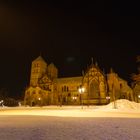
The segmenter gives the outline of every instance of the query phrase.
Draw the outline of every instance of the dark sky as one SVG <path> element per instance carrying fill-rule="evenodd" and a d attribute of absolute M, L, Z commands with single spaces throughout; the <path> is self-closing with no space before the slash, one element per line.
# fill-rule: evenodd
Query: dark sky
<path fill-rule="evenodd" d="M 136 56 L 140 54 L 140 43 L 139 39 L 140 35 L 140 19 L 137 4 L 129 3 L 128 1 L 123 3 L 121 2 L 114 3 L 110 1 L 107 4 L 105 0 L 98 0 L 91 3 L 87 1 L 81 2 L 70 1 L 64 2 L 56 2 L 52 0 L 51 2 L 42 2 L 38 0 L 31 1 L 29 0 L 23 3 L 11 2 L 0 3 L 0 79 L 0 88 L 7 88 L 11 95 L 16 95 L 20 96 L 25 87 L 29 84 L 31 61 L 35 59 L 41 53 L 47 63 L 53 62 L 58 68 L 60 77 L 81 75 L 81 71 L 89 65 L 91 61 L 91 57 L 93 57 L 94 61 L 97 61 L 101 69 L 104 69 L 105 73 L 109 72 L 110 67 L 113 67 L 114 71 L 118 73 L 120 77 L 129 80 L 130 78 L 130 74 L 136 72 Z"/>

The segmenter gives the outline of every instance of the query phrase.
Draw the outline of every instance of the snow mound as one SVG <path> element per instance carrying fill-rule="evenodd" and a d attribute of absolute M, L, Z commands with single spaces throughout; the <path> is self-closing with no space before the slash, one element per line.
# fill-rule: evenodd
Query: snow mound
<path fill-rule="evenodd" d="M 116 109 L 125 110 L 140 110 L 140 103 L 138 103 L 124 99 L 119 99 L 121 100 L 116 100 L 114 105 L 114 102 L 112 102 L 109 104 L 103 107 L 105 109 L 114 109 L 116 106 Z"/>

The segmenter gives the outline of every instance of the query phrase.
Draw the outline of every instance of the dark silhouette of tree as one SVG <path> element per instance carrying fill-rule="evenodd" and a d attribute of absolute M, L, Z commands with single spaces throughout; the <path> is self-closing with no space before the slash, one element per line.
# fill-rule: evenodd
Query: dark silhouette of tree
<path fill-rule="evenodd" d="M 140 55 L 136 57 L 136 61 L 138 65 L 137 69 L 138 71 L 138 73 L 133 73 L 131 76 L 131 78 L 134 82 L 134 84 L 140 83 Z"/>
<path fill-rule="evenodd" d="M 136 62 L 138 65 L 137 70 L 139 71 L 137 73 L 133 73 L 131 76 L 132 81 L 133 79 L 132 86 L 134 94 L 134 99 L 137 103 L 138 102 L 140 101 L 139 99 L 140 93 L 140 55 L 136 57 Z"/>

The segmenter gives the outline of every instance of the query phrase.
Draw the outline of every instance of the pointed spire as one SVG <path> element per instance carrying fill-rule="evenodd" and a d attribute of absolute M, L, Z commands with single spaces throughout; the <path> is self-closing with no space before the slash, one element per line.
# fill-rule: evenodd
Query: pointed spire
<path fill-rule="evenodd" d="M 96 66 L 98 67 L 98 62 L 96 60 L 95 65 Z"/>
<path fill-rule="evenodd" d="M 114 71 L 112 67 L 110 69 L 110 73 L 114 73 Z"/>
<path fill-rule="evenodd" d="M 42 61 L 46 63 L 44 59 L 43 60 L 42 56 L 38 56 L 33 62 L 40 61 Z"/>
<path fill-rule="evenodd" d="M 82 76 L 84 76 L 84 70 L 82 70 Z"/>
<path fill-rule="evenodd" d="M 103 72 L 105 75 L 105 69 L 103 67 Z"/>
<path fill-rule="evenodd" d="M 91 63 L 93 66 L 93 57 L 91 57 Z"/>

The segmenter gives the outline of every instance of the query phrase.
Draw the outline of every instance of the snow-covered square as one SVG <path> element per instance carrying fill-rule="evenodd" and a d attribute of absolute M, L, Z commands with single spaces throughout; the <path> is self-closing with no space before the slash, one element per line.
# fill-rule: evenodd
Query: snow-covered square
<path fill-rule="evenodd" d="M 140 140 L 140 104 L 132 102 L 125 100 L 117 100 L 117 109 L 113 109 L 113 102 L 105 106 L 88 106 L 90 107 L 84 106 L 82 110 L 81 106 L 56 106 L 34 107 L 16 107 L 12 108 L 6 107 L 0 107 L 0 140 Z"/>

